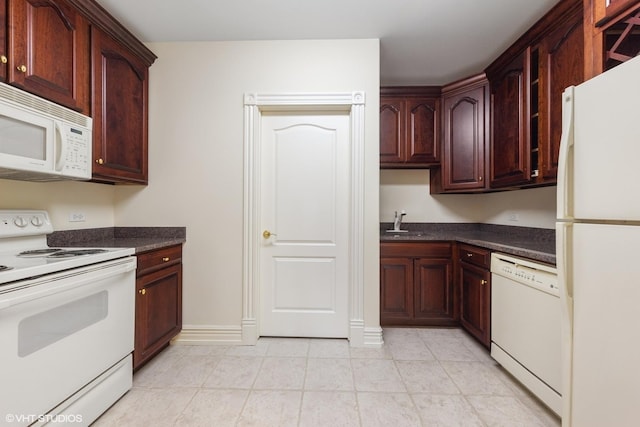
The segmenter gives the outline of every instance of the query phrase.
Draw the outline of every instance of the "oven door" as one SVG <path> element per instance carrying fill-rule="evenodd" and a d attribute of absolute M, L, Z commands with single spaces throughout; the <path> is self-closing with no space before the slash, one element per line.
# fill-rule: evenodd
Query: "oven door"
<path fill-rule="evenodd" d="M 25 282 L 22 288 L 0 295 L 0 334 L 2 341 L 0 348 L 0 367 L 2 382 L 0 389 L 0 412 L 3 417 L 13 416 L 11 425 L 29 425 L 83 387 L 133 351 L 134 338 L 135 257 L 128 257 L 45 276 Z"/>

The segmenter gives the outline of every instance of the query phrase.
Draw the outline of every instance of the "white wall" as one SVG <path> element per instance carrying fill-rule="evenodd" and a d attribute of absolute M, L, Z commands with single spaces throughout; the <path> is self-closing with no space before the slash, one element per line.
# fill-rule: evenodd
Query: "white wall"
<path fill-rule="evenodd" d="M 553 229 L 555 225 L 556 186 L 482 194 L 453 194 L 429 195 L 430 170 L 380 170 L 380 221 L 392 223 L 395 211 L 407 210 L 404 222 L 473 222 Z"/>
<path fill-rule="evenodd" d="M 117 225 L 171 225 L 187 227 L 187 242 L 184 248 L 183 322 L 186 328 L 240 327 L 242 313 L 243 129 L 243 93 L 340 92 L 361 90 L 366 93 L 365 133 L 366 179 L 365 258 L 365 321 L 367 328 L 379 325 L 378 215 L 379 209 L 378 135 L 379 131 L 379 41 L 371 40 L 238 42 L 158 43 L 148 45 L 159 58 L 150 70 L 149 145 L 149 184 L 147 188 L 117 187 L 115 217 Z"/>
<path fill-rule="evenodd" d="M 43 209 L 48 211 L 55 230 L 109 227 L 114 226 L 114 186 L 84 182 L 26 182 L 0 179 L 0 209 Z M 86 222 L 69 222 L 70 213 L 85 213 Z"/>
<path fill-rule="evenodd" d="M 184 325 L 240 327 L 242 290 L 243 93 L 326 92 L 361 90 L 366 92 L 366 150 L 365 227 L 367 231 L 365 245 L 365 318 L 366 326 L 377 326 L 379 313 L 378 221 L 392 221 L 394 210 L 407 209 L 407 222 L 478 222 L 552 228 L 555 208 L 555 187 L 479 195 L 449 195 L 429 196 L 429 171 L 378 171 L 379 40 L 337 40 L 333 41 L 308 41 L 161 43 L 149 45 L 159 58 L 150 70 L 149 186 L 115 186 L 78 182 L 34 183 L 0 180 L 0 209 L 29 208 L 49 210 L 56 230 L 118 226 L 187 226 L 187 241 L 184 250 Z M 85 213 L 87 222 L 70 223 L 67 218 L 72 211 Z M 511 213 L 517 213 L 519 222 L 508 221 Z"/>

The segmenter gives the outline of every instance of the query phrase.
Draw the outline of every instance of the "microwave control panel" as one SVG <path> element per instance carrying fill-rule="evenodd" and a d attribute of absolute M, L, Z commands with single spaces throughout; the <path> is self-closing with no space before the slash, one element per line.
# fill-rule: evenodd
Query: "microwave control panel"
<path fill-rule="evenodd" d="M 89 129 L 65 125 L 64 133 L 63 137 L 65 146 L 62 151 L 61 156 L 65 157 L 61 161 L 64 174 L 80 178 L 91 179 L 91 161 L 92 155 L 91 151 L 92 145 L 92 133 Z"/>

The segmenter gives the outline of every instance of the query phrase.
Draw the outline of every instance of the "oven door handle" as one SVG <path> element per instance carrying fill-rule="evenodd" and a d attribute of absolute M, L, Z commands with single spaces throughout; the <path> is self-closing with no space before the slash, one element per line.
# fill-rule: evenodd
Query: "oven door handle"
<path fill-rule="evenodd" d="M 36 280 L 32 283 L 25 283 L 25 287 L 5 294 L 0 296 L 0 310 L 4 309 L 36 299 L 63 292 L 83 286 L 90 287 L 96 282 L 100 282 L 108 278 L 136 270 L 136 257 L 129 257 L 127 258 L 74 270 L 70 272 L 63 272 L 45 276 Z M 132 294 L 135 289 L 134 283 L 132 286 Z M 46 282 L 50 283 L 43 286 Z"/>

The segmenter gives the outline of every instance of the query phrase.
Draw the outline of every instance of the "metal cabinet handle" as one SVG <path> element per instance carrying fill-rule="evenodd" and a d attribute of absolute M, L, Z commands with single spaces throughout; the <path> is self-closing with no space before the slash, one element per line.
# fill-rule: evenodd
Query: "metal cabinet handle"
<path fill-rule="evenodd" d="M 171 259 L 168 257 L 163 257 L 162 260 L 163 262 L 167 262 Z"/>
<path fill-rule="evenodd" d="M 262 234 L 263 238 L 266 239 L 270 238 L 272 236 L 276 236 L 276 234 L 274 233 L 272 233 L 268 230 L 264 230 Z"/>
<path fill-rule="evenodd" d="M 6 64 L 8 62 L 8 58 L 4 55 L 0 55 L 0 61 L 2 64 Z"/>
<path fill-rule="evenodd" d="M 23 73 L 26 73 L 27 69 L 28 68 L 24 65 L 21 65 L 17 67 L 17 70 Z"/>
<path fill-rule="evenodd" d="M 489 282 L 486 280 L 482 279 L 480 283 L 482 284 L 480 285 L 485 285 Z"/>
<path fill-rule="evenodd" d="M 467 253 L 467 257 L 471 257 L 474 255 L 471 253 Z"/>
<path fill-rule="evenodd" d="M 101 165 L 104 164 L 104 160 L 101 158 L 100 158 L 96 160 L 96 163 Z"/>
<path fill-rule="evenodd" d="M 146 293 L 146 289 L 142 289 L 138 291 L 141 295 L 145 295 Z"/>

